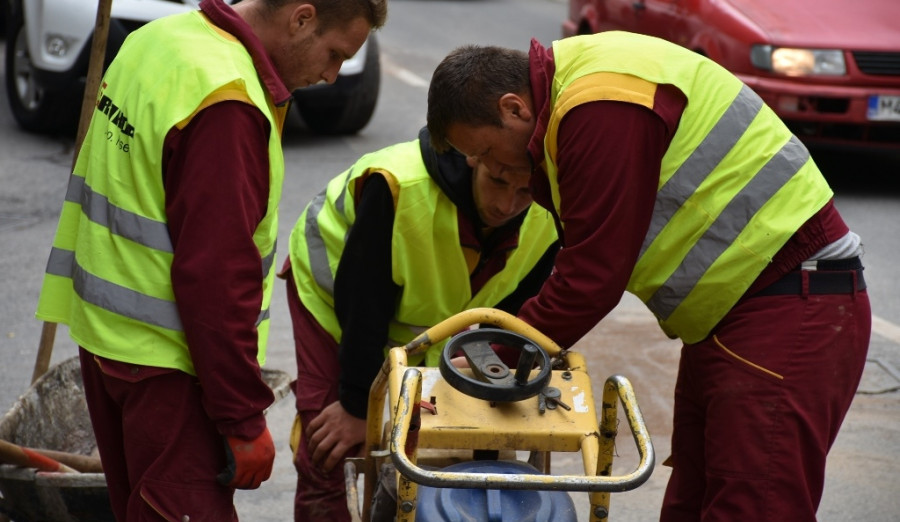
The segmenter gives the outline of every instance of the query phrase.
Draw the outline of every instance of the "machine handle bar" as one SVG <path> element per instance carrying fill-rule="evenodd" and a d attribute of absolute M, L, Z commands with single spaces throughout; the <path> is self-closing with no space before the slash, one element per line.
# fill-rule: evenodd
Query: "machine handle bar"
<path fill-rule="evenodd" d="M 422 374 L 415 368 L 408 368 L 403 375 L 396 412 L 392 424 L 390 443 L 391 458 L 398 471 L 414 483 L 432 487 L 507 490 L 551 490 L 589 492 L 621 492 L 633 490 L 643 484 L 650 477 L 654 463 L 654 452 L 644 420 L 635 400 L 633 389 L 628 379 L 620 375 L 613 375 L 607 379 L 605 390 L 617 394 L 623 407 L 640 456 L 639 464 L 630 474 L 619 476 L 594 476 L 450 472 L 425 470 L 413 463 L 405 452 L 407 437 L 415 409 L 419 407 L 419 401 L 413 398 L 421 396 Z M 616 403 L 609 401 L 612 408 Z"/>

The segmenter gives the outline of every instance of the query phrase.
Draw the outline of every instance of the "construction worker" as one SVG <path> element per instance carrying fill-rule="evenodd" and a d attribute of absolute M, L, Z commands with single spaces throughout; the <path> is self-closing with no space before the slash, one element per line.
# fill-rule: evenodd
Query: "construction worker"
<path fill-rule="evenodd" d="M 345 457 L 357 455 L 365 439 L 368 392 L 385 358 L 385 347 L 404 345 L 427 328 L 465 309 L 488 306 L 515 313 L 525 299 L 535 294 L 548 275 L 558 246 L 553 223 L 546 211 L 530 204 L 529 171 L 490 172 L 482 165 L 469 166 L 459 153 L 434 154 L 425 128 L 416 140 L 398 144 L 366 155 L 332 181 L 303 211 L 290 237 L 290 255 L 283 272 L 293 324 L 298 368 L 295 389 L 298 414 L 293 437 L 298 478 L 295 502 L 295 520 L 349 521 L 342 463 Z M 410 363 L 436 366 L 441 346 L 434 346 L 425 356 L 425 361 L 410 359 Z"/>
<path fill-rule="evenodd" d="M 384 0 L 245 0 L 231 7 L 220 0 L 203 0 L 196 11 L 159 19 L 131 33 L 104 76 L 96 107 L 70 181 L 37 310 L 39 319 L 67 324 L 72 338 L 79 346 L 85 394 L 106 477 L 112 510 L 117 520 L 237 521 L 233 498 L 235 488 L 254 489 L 270 476 L 275 450 L 263 413 L 274 397 L 261 375 L 269 322 L 278 209 L 284 171 L 281 131 L 293 89 L 323 81 L 333 83 L 343 60 L 355 53 L 387 14 Z"/>
<path fill-rule="evenodd" d="M 864 367 L 871 327 L 871 313 L 862 273 L 860 237 L 850 231 L 833 204 L 833 193 L 804 146 L 749 87 L 710 59 L 662 40 L 621 31 L 561 39 L 548 48 L 533 40 L 529 53 L 495 47 L 467 46 L 452 51 L 435 70 L 428 95 L 428 126 L 436 150 L 456 149 L 494 171 L 531 168 L 534 200 L 554 214 L 562 244 L 553 273 L 536 297 L 523 304 L 518 316 L 566 348 L 574 344 L 614 308 L 626 290 L 638 296 L 654 314 L 665 332 L 684 341 L 675 391 L 671 474 L 662 507 L 661 521 L 736 520 L 814 521 L 823 488 L 826 457 L 853 398 Z"/>

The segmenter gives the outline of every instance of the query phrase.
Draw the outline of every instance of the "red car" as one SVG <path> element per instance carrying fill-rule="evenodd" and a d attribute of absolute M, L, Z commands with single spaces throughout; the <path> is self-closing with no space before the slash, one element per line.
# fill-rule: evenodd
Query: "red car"
<path fill-rule="evenodd" d="M 734 73 L 761 96 L 802 140 L 808 143 L 849 145 L 855 147 L 900 150 L 900 0 L 859 0 L 855 2 L 840 0 L 569 0 L 568 18 L 562 25 L 563 36 L 614 30 L 623 30 L 656 36 L 676 43 L 709 57 Z"/>

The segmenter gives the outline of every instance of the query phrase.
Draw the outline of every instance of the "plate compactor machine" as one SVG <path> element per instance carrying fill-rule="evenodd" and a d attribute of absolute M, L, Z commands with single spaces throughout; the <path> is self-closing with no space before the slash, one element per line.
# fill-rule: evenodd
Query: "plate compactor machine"
<path fill-rule="evenodd" d="M 602 387 L 602 407 L 597 411 L 585 358 L 575 351 L 563 350 L 546 336 L 510 314 L 491 308 L 477 308 L 462 312 L 430 328 L 403 347 L 392 348 L 370 391 L 365 454 L 345 463 L 348 505 L 355 521 L 441 522 L 446 521 L 513 522 L 578 521 L 576 509 L 569 492 L 587 492 L 590 505 L 588 516 L 591 522 L 608 521 L 610 513 L 610 493 L 633 490 L 649 479 L 654 463 L 653 447 L 630 382 L 622 375 L 609 376 Z M 620 404 L 640 457 L 635 469 L 626 475 L 612 475 Z M 563 453 L 580 454 L 584 473 L 575 475 L 551 474 L 550 456 Z M 438 368 L 409 366 L 407 361 L 444 341 Z M 491 345 L 501 345 L 519 350 L 515 369 L 503 364 Z"/>

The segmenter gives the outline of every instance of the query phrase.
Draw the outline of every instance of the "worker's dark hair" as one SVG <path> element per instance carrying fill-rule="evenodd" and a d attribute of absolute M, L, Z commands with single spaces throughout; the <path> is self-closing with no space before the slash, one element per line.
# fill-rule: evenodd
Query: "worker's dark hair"
<path fill-rule="evenodd" d="M 314 6 L 320 23 L 318 29 L 320 33 L 334 27 L 343 25 L 350 21 L 360 17 L 366 20 L 373 29 L 381 28 L 386 21 L 387 13 L 387 0 L 264 0 L 269 10 L 275 10 L 283 6 L 293 3 L 307 3 Z"/>
<path fill-rule="evenodd" d="M 432 147 L 439 152 L 444 152 L 451 147 L 447 140 L 447 129 L 454 124 L 477 126 L 501 126 L 498 100 L 506 93 L 527 94 L 530 90 L 528 54 L 524 52 L 500 47 L 467 45 L 455 49 L 442 60 L 433 73 L 428 94 L 427 126 L 431 136 Z"/>

